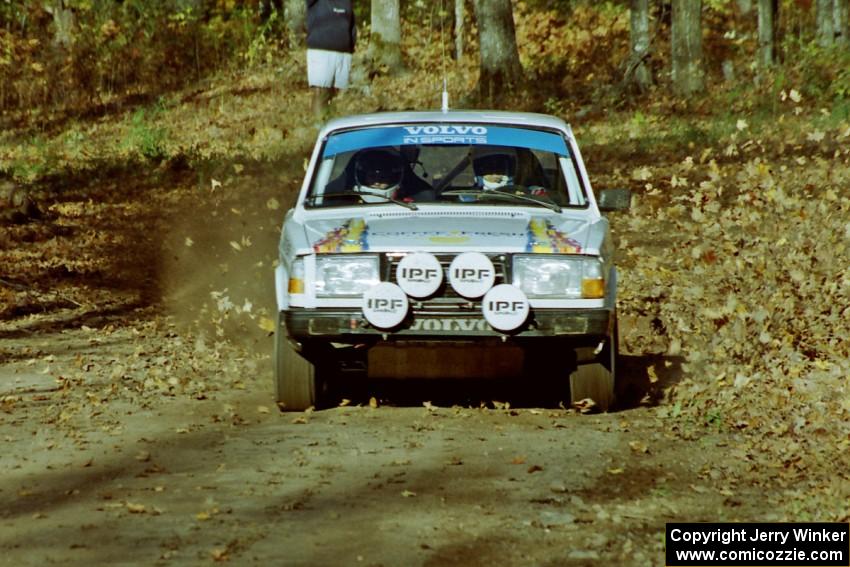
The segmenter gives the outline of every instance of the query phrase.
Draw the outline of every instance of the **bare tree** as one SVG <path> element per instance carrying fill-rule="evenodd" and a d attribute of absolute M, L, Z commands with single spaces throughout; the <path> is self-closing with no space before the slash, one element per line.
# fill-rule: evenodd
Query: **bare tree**
<path fill-rule="evenodd" d="M 850 8 L 848 5 L 848 0 L 834 0 L 834 35 L 836 43 L 844 45 L 848 44 L 848 18 L 850 18 Z"/>
<path fill-rule="evenodd" d="M 391 74 L 403 70 L 404 66 L 401 47 L 400 4 L 399 0 L 371 0 L 371 31 L 367 55 L 375 67 L 385 66 Z"/>
<path fill-rule="evenodd" d="M 652 82 L 651 72 L 645 62 L 649 55 L 650 45 L 648 6 L 648 0 L 631 0 L 630 9 L 630 32 L 631 54 L 625 78 L 625 83 L 633 80 L 642 91 L 648 88 Z"/>
<path fill-rule="evenodd" d="M 763 69 L 770 68 L 775 62 L 776 28 L 779 7 L 778 0 L 758 0 L 758 38 L 759 42 L 758 53 L 758 60 L 759 66 Z"/>
<path fill-rule="evenodd" d="M 816 7 L 817 32 L 816 33 L 818 44 L 823 47 L 826 47 L 833 44 L 835 38 L 834 23 L 834 11 L 833 0 L 817 0 Z"/>
<path fill-rule="evenodd" d="M 480 59 L 480 72 L 478 90 L 481 97 L 493 102 L 503 92 L 517 88 L 523 74 L 517 47 L 511 0 L 475 0 L 475 12 L 478 26 Z"/>
<path fill-rule="evenodd" d="M 455 0 L 455 54 L 458 61 L 462 58 L 464 46 L 463 43 L 464 23 L 465 17 L 465 0 Z"/>
<path fill-rule="evenodd" d="M 672 0 L 671 46 L 672 56 L 672 78 L 674 91 L 681 95 L 689 95 L 702 90 L 704 85 L 701 18 L 702 0 Z"/>
<path fill-rule="evenodd" d="M 288 30 L 289 40 L 291 47 L 301 47 L 304 43 L 304 33 L 306 29 L 306 5 L 304 0 L 286 0 L 285 5 L 285 14 L 286 26 Z"/>
<path fill-rule="evenodd" d="M 10 181 L 0 181 L 0 224 L 11 223 L 24 223 L 34 219 L 42 218 L 42 212 L 24 188 L 17 186 Z"/>
<path fill-rule="evenodd" d="M 59 46 L 66 48 L 74 43 L 74 31 L 76 27 L 76 18 L 72 8 L 65 3 L 64 0 L 56 0 L 46 5 L 47 10 L 52 14 L 54 26 L 54 43 Z"/>

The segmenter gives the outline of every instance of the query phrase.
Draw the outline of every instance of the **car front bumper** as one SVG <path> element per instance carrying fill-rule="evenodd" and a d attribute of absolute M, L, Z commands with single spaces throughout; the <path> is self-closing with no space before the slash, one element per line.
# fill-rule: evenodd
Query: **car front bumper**
<path fill-rule="evenodd" d="M 558 309 L 532 310 L 527 323 L 515 332 L 505 333 L 492 329 L 479 312 L 432 311 L 412 314 L 397 329 L 389 330 L 378 329 L 370 325 L 359 310 L 333 309 L 302 309 L 295 308 L 282 312 L 281 318 L 289 336 L 297 342 L 320 340 L 353 344 L 381 340 L 430 340 L 438 341 L 491 339 L 495 337 L 506 337 L 519 342 L 558 338 L 586 339 L 588 343 L 609 337 L 613 331 L 615 319 L 613 310 L 601 308 L 597 309 Z"/>

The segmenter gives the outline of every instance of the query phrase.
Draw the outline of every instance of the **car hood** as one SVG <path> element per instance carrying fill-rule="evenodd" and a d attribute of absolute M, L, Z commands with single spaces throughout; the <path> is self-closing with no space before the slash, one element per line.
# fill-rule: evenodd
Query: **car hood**
<path fill-rule="evenodd" d="M 472 250 L 484 252 L 594 253 L 587 248 L 594 225 L 585 219 L 566 218 L 559 216 L 495 215 L 491 217 L 465 215 L 449 216 L 403 215 L 392 218 L 360 218 L 308 221 L 305 225 L 305 232 L 310 245 L 316 253 L 332 253 L 428 251 L 457 252 Z"/>

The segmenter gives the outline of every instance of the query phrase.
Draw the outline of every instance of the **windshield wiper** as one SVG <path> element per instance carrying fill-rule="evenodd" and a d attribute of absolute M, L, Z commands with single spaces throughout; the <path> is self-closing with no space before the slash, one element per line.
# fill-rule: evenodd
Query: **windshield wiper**
<path fill-rule="evenodd" d="M 497 190 L 486 190 L 477 188 L 467 189 L 456 189 L 443 191 L 440 195 L 459 196 L 465 196 L 490 197 L 526 202 L 545 207 L 558 213 L 562 213 L 562 209 L 557 203 L 544 201 L 522 193 L 513 192 L 518 190 L 523 191 L 525 187 L 518 185 L 508 185 L 510 186 L 501 187 Z"/>
<path fill-rule="evenodd" d="M 355 191 L 343 191 L 320 195 L 314 195 L 306 198 L 305 202 L 312 205 L 321 199 L 332 199 L 336 197 L 350 197 L 352 196 L 362 198 L 365 194 Z M 369 194 L 370 197 L 377 197 L 415 211 L 418 210 L 418 206 L 411 202 L 407 202 L 390 197 L 373 194 Z"/>

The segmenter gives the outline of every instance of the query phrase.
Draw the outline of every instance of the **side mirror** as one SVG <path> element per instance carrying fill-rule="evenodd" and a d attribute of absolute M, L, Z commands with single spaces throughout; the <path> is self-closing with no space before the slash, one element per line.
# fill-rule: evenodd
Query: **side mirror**
<path fill-rule="evenodd" d="M 621 211 L 629 209 L 631 202 L 631 191 L 628 189 L 621 189 L 610 189 L 602 190 L 599 195 L 598 204 L 600 211 L 604 212 Z"/>

